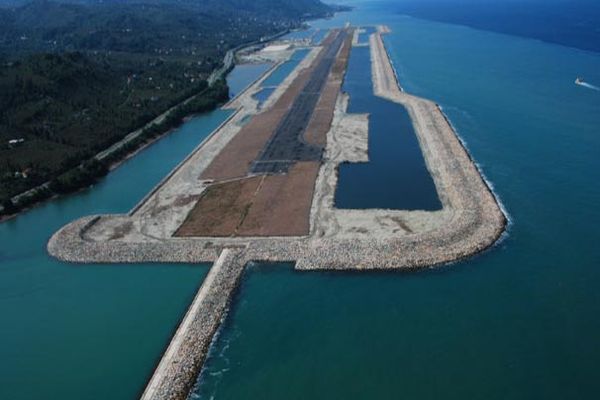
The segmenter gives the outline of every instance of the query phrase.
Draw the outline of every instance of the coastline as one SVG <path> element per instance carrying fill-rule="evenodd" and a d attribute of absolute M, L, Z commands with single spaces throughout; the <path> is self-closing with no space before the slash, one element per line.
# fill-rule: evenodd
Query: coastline
<path fill-rule="evenodd" d="M 207 185 L 197 183 L 196 179 L 222 149 L 237 133 L 239 119 L 250 111 L 243 111 L 217 130 L 170 174 L 168 178 L 139 206 L 125 216 L 101 216 L 93 226 L 85 226 L 85 218 L 66 226 L 54 235 L 48 246 L 50 253 L 66 261 L 89 262 L 124 262 L 157 261 L 185 262 L 214 261 L 222 248 L 243 245 L 249 257 L 255 260 L 274 261 L 296 261 L 296 269 L 377 269 L 420 268 L 452 262 L 477 253 L 492 245 L 504 231 L 507 221 L 496 199 L 476 165 L 445 116 L 434 102 L 407 94 L 398 88 L 397 81 L 380 33 L 371 35 L 372 69 L 375 94 L 405 106 L 411 116 L 428 169 L 433 178 L 443 206 L 443 210 L 431 212 L 392 210 L 336 210 L 332 202 L 337 178 L 337 165 L 343 161 L 363 160 L 367 125 L 361 117 L 346 113 L 345 106 L 339 105 L 328 136 L 326 154 L 343 154 L 335 159 L 325 158 L 316 183 L 311 212 L 310 232 L 308 236 L 286 237 L 203 237 L 179 238 L 171 236 Z M 344 135 L 357 146 L 359 153 L 354 156 L 344 151 L 344 145 L 335 139 Z M 237 102 L 240 107 L 249 107 L 251 93 L 244 92 Z M 410 227 L 401 233 L 389 228 L 397 225 Z M 112 232 L 125 230 L 124 234 L 115 236 Z M 281 93 L 289 82 L 279 87 Z"/>
<path fill-rule="evenodd" d="M 177 220 L 171 212 L 157 219 L 158 213 L 172 210 L 185 196 L 197 198 L 205 188 L 196 178 L 240 130 L 236 125 L 243 116 L 256 111 L 256 101 L 251 99 L 261 80 L 244 90 L 236 100 L 236 112 L 204 141 L 126 215 L 98 215 L 81 218 L 62 228 L 48 242 L 48 253 L 62 260 L 86 263 L 105 262 L 166 262 L 183 263 L 216 261 L 184 318 L 144 392 L 141 399 L 185 399 L 200 371 L 246 264 L 251 261 L 295 262 L 295 270 L 359 270 L 411 270 L 451 264 L 484 251 L 494 245 L 503 234 L 507 221 L 493 192 L 445 115 L 436 103 L 402 92 L 379 31 L 370 36 L 372 80 L 374 94 L 404 106 L 409 113 L 429 171 L 436 185 L 443 207 L 442 211 L 362 210 L 335 210 L 333 199 L 337 180 L 337 167 L 344 162 L 368 162 L 368 115 L 347 113 L 349 95 L 339 92 L 331 126 L 327 134 L 326 153 L 317 177 L 310 214 L 310 232 L 308 236 L 286 237 L 173 237 L 169 227 L 158 230 L 151 227 L 166 218 Z M 314 60 L 314 51 L 284 81 L 273 96 L 281 96 L 299 71 Z M 185 217 L 189 208 L 186 202 L 177 212 Z M 411 226 L 402 232 L 389 226 Z M 211 277 L 219 275 L 226 270 L 222 280 Z"/>
<path fill-rule="evenodd" d="M 47 202 L 65 196 L 80 192 L 94 186 L 97 182 L 86 185 L 67 193 L 57 193 L 53 192 L 45 198 L 44 190 L 49 190 L 50 180 L 12 197 L 11 202 L 16 203 L 23 199 L 30 199 L 40 195 L 40 200 L 33 200 L 24 206 L 19 207 L 16 212 L 8 214 L 1 213 L 3 208 L 0 204 L 0 223 L 16 218 L 21 214 Z M 88 160 L 95 160 L 102 161 L 118 151 L 121 147 L 143 135 L 144 130 L 162 122 L 167 117 L 178 108 L 187 104 L 194 99 L 206 92 L 208 88 L 187 98 L 163 112 L 141 127 L 127 134 L 121 139 L 98 153 Z M 213 82 L 228 75 L 235 65 L 236 54 L 249 48 L 269 42 L 289 33 L 289 29 L 277 33 L 261 41 L 256 41 L 242 44 L 228 51 L 223 58 L 225 64 L 221 68 L 214 70 L 209 77 Z M 191 118 L 205 113 L 193 113 L 184 117 L 179 125 L 168 128 L 162 133 L 153 137 L 149 137 L 137 147 L 121 155 L 107 165 L 107 174 L 120 167 L 124 163 L 159 140 L 165 137 Z M 222 108 L 225 108 L 237 98 L 239 94 L 219 105 L 209 112 Z M 247 86 L 244 90 L 248 89 L 255 82 L 273 71 L 277 64 L 273 66 Z M 98 180 L 103 178 L 106 174 L 95 178 Z"/>

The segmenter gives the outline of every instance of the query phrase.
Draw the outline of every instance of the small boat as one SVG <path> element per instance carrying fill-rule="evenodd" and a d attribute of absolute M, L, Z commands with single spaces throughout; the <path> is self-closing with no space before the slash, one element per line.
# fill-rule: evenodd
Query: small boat
<path fill-rule="evenodd" d="M 578 77 L 577 77 L 575 81 L 575 85 L 576 84 L 580 85 L 585 83 L 583 79 L 584 78 Z"/>

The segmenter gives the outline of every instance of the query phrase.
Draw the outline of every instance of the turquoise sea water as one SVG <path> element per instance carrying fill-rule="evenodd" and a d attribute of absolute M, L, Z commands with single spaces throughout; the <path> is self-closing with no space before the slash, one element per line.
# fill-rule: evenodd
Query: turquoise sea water
<path fill-rule="evenodd" d="M 481 255 L 445 268 L 409 273 L 299 273 L 284 265 L 256 265 L 246 274 L 241 289 L 202 375 L 195 396 L 208 399 L 334 399 L 589 399 L 600 393 L 600 346 L 600 247 L 596 244 L 600 238 L 600 186 L 598 182 L 600 167 L 600 92 L 573 84 L 576 76 L 584 76 L 591 84 L 600 83 L 600 55 L 557 45 L 457 26 L 408 18 L 366 5 L 354 12 L 312 25 L 319 27 L 340 25 L 349 20 L 357 24 L 387 23 L 394 31 L 385 39 L 402 84 L 407 91 L 440 102 L 511 216 L 510 232 L 500 244 Z"/>
<path fill-rule="evenodd" d="M 83 265 L 60 263 L 46 254 L 46 241 L 59 228 L 73 219 L 95 213 L 113 213 L 126 212 L 201 141 L 229 115 L 230 111 L 219 110 L 193 119 L 126 162 L 91 189 L 46 203 L 0 225 L 0 399 L 12 400 L 27 399 L 124 399 L 135 399 L 140 395 L 162 353 L 208 270 L 208 265 L 139 264 L 135 265 Z M 262 71 L 244 69 L 243 73 L 234 70 L 235 85 L 241 89 L 257 77 Z"/>

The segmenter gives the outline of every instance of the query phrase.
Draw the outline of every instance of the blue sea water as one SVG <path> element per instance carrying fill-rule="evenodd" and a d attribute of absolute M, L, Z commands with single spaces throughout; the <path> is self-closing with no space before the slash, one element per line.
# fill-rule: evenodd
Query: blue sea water
<path fill-rule="evenodd" d="M 386 9 L 391 13 L 403 14 L 419 18 L 468 26 L 480 29 L 537 39 L 552 43 L 600 52 L 600 2 L 595 0 L 430 0 L 376 0 L 364 5 L 376 9 Z"/>
<path fill-rule="evenodd" d="M 503 242 L 481 255 L 443 268 L 412 273 L 332 273 L 296 272 L 288 265 L 254 265 L 245 276 L 241 289 L 208 361 L 194 396 L 209 399 L 329 399 L 333 398 L 374 399 L 594 399 L 600 391 L 600 346 L 600 246 L 600 187 L 598 183 L 600 167 L 600 92 L 573 84 L 576 76 L 583 76 L 593 85 L 600 83 L 600 54 L 535 40 L 407 17 L 369 3 L 356 3 L 359 9 L 312 25 L 318 28 L 338 26 L 349 20 L 357 25 L 385 23 L 393 30 L 385 39 L 402 86 L 410 93 L 436 100 L 443 108 L 509 213 L 511 224 Z"/>
<path fill-rule="evenodd" d="M 50 257 L 46 251 L 47 240 L 60 227 L 79 217 L 96 213 L 125 213 L 224 120 L 232 111 L 217 110 L 190 120 L 126 162 L 93 187 L 75 194 L 50 201 L 0 225 L 0 400 L 59 399 L 114 399 L 137 399 L 208 270 L 209 265 L 140 264 L 88 265 L 62 263 Z M 261 70 L 233 71 L 234 87 L 243 88 L 260 75 Z"/>
<path fill-rule="evenodd" d="M 307 39 L 311 38 L 315 31 L 314 29 L 301 29 L 303 30 L 299 30 L 291 32 L 285 35 L 280 39 L 284 40 L 298 40 Z"/>

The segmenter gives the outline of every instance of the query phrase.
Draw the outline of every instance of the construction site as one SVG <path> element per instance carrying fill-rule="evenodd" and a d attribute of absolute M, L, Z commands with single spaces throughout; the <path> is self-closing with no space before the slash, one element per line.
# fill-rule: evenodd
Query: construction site
<path fill-rule="evenodd" d="M 49 241 L 48 252 L 63 261 L 90 263 L 173 262 L 182 263 L 213 262 L 213 266 L 143 394 L 142 399 L 185 399 L 204 361 L 213 336 L 219 326 L 247 263 L 253 261 L 293 262 L 298 270 L 352 270 L 411 269 L 443 265 L 478 253 L 492 246 L 504 232 L 506 219 L 498 201 L 447 119 L 435 102 L 408 94 L 401 89 L 385 47 L 383 37 L 389 30 L 385 25 L 369 28 L 366 43 L 357 39 L 366 29 L 346 26 L 331 30 L 319 44 L 302 46 L 310 50 L 260 107 L 254 95 L 262 90 L 262 82 L 291 56 L 294 49 L 278 43 L 244 56 L 245 60 L 268 60 L 274 64 L 270 70 L 223 107 L 232 110 L 231 116 L 207 138 L 126 215 L 95 215 L 81 218 L 62 228 Z M 442 208 L 434 211 L 390 209 L 337 209 L 334 203 L 340 164 L 369 162 L 369 128 L 369 115 L 348 113 L 349 96 L 341 90 L 353 47 L 369 47 L 372 87 L 374 95 L 404 107 L 410 117 L 426 167 L 433 180 Z"/>

